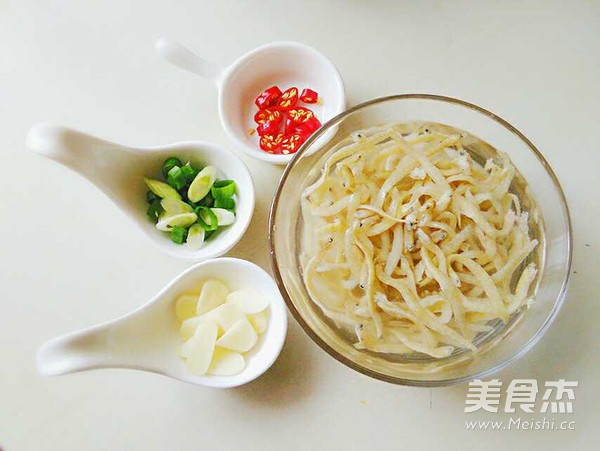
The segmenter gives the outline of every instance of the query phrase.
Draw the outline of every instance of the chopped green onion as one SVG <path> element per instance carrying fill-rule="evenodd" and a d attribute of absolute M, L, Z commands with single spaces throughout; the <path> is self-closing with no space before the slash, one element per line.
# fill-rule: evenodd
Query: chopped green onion
<path fill-rule="evenodd" d="M 214 166 L 209 165 L 199 172 L 190 185 L 188 192 L 188 198 L 193 202 L 198 202 L 203 198 L 209 193 L 212 186 L 216 179 L 217 171 Z"/>
<path fill-rule="evenodd" d="M 184 213 L 171 216 L 162 215 L 156 225 L 156 229 L 163 231 L 169 231 L 173 228 L 178 226 L 187 228 L 188 227 L 196 222 L 198 218 L 195 213 Z"/>
<path fill-rule="evenodd" d="M 167 179 L 169 171 L 174 167 L 181 167 L 182 165 L 182 161 L 175 157 L 170 157 L 163 163 L 162 172 L 163 175 L 165 179 Z"/>
<path fill-rule="evenodd" d="M 166 213 L 167 216 L 172 216 L 184 213 L 189 213 L 193 212 L 193 208 L 186 203 L 180 200 L 169 198 L 159 201 L 162 208 Z"/>
<path fill-rule="evenodd" d="M 187 231 L 184 227 L 176 226 L 171 231 L 171 240 L 176 243 L 178 244 L 182 244 L 185 242 L 187 235 Z"/>
<path fill-rule="evenodd" d="M 216 181 L 213 185 L 211 189 L 212 196 L 216 199 L 231 198 L 235 194 L 236 188 L 235 182 L 232 180 L 222 180 L 220 181 Z"/>
<path fill-rule="evenodd" d="M 199 172 L 192 168 L 188 162 L 187 164 L 181 167 L 181 171 L 186 181 L 186 184 L 191 183 Z"/>
<path fill-rule="evenodd" d="M 187 246 L 193 249 L 197 249 L 201 248 L 205 237 L 206 231 L 199 225 L 201 224 L 196 223 L 191 226 L 188 230 L 186 241 Z"/>
<path fill-rule="evenodd" d="M 175 166 L 168 172 L 167 179 L 168 183 L 174 188 L 178 190 L 183 188 L 186 184 L 186 179 L 181 168 Z"/>
<path fill-rule="evenodd" d="M 234 212 L 236 204 L 234 199 L 226 197 L 227 198 L 216 198 L 214 202 L 214 208 L 219 208 L 226 209 Z"/>
<path fill-rule="evenodd" d="M 198 205 L 208 207 L 213 207 L 214 203 L 214 199 L 210 192 L 205 196 L 205 197 L 198 202 Z"/>
<path fill-rule="evenodd" d="M 159 199 L 160 201 L 160 198 L 150 190 L 149 189 L 146 193 L 146 199 L 147 203 L 151 204 L 154 200 Z"/>
<path fill-rule="evenodd" d="M 161 198 L 170 198 L 181 199 L 180 194 L 172 187 L 168 184 L 160 181 L 147 178 L 143 178 L 145 182 L 152 192 L 157 196 Z"/>
<path fill-rule="evenodd" d="M 182 201 L 183 201 L 189 204 L 193 207 L 195 207 L 195 205 L 190 201 L 189 200 L 187 196 L 187 187 L 184 186 L 182 189 L 178 190 L 179 194 L 181 195 Z"/>
<path fill-rule="evenodd" d="M 217 229 L 218 225 L 218 219 L 214 212 L 210 208 L 202 206 L 198 206 L 195 210 L 196 215 L 199 216 L 197 220 L 201 227 L 206 231 L 213 231 Z"/>
<path fill-rule="evenodd" d="M 185 244 L 194 250 L 202 246 L 203 241 L 216 234 L 221 226 L 229 225 L 235 221 L 236 200 L 232 198 L 236 192 L 236 183 L 232 180 L 224 180 L 216 181 L 217 169 L 210 165 L 203 168 L 199 171 L 188 162 L 184 166 L 180 158 L 170 157 L 164 161 L 161 171 L 167 183 L 155 179 L 143 178 L 149 189 L 146 193 L 146 200 L 148 204 L 147 214 L 156 225 L 156 229 L 169 233 L 172 241 L 178 244 Z"/>
<path fill-rule="evenodd" d="M 152 201 L 149 206 L 147 210 L 147 215 L 155 222 L 157 221 L 160 215 L 163 210 L 161 203 L 160 198 L 157 198 Z"/>
<path fill-rule="evenodd" d="M 235 214 L 231 211 L 219 208 L 210 208 L 217 218 L 219 226 L 226 226 L 232 224 L 235 220 Z"/>

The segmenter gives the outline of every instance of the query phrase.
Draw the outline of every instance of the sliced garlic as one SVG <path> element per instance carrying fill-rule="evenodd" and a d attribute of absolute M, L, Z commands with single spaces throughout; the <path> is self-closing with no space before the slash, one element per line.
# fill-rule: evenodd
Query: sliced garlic
<path fill-rule="evenodd" d="M 182 322 L 196 315 L 196 307 L 198 300 L 197 296 L 191 295 L 182 295 L 177 298 L 176 305 L 176 315 L 179 321 Z"/>
<path fill-rule="evenodd" d="M 268 307 L 268 299 L 259 292 L 251 288 L 242 288 L 244 289 L 237 290 L 231 293 L 227 297 L 227 303 L 229 303 L 238 306 L 243 313 L 250 314 L 258 313 Z"/>
<path fill-rule="evenodd" d="M 188 358 L 190 354 L 190 352 L 194 345 L 193 336 L 189 339 L 188 340 L 183 342 L 180 348 L 180 356 L 184 358 Z"/>
<path fill-rule="evenodd" d="M 187 319 L 183 322 L 180 328 L 180 333 L 183 340 L 187 340 L 191 338 L 194 334 L 198 325 L 201 321 L 200 317 L 195 316 Z"/>
<path fill-rule="evenodd" d="M 240 319 L 244 318 L 244 314 L 237 306 L 225 303 L 203 315 L 199 317 L 199 321 L 209 321 L 216 322 L 225 332 L 229 329 Z"/>
<path fill-rule="evenodd" d="M 232 376 L 244 370 L 246 363 L 243 353 L 250 351 L 258 342 L 258 334 L 265 332 L 269 322 L 269 300 L 259 292 L 250 288 L 246 288 L 230 293 L 228 287 L 223 281 L 216 279 L 208 279 L 202 282 L 200 295 L 183 294 L 176 299 L 175 314 L 181 323 L 180 332 L 183 341 L 179 350 L 179 355 L 186 360 L 186 368 L 189 373 L 196 375 Z"/>
<path fill-rule="evenodd" d="M 241 352 L 247 352 L 257 343 L 257 333 L 249 322 L 245 317 L 242 317 L 225 332 L 217 341 L 217 345 L 223 348 Z"/>
<path fill-rule="evenodd" d="M 262 333 L 266 330 L 268 326 L 269 316 L 269 311 L 270 310 L 266 309 L 256 314 L 251 314 L 247 316 L 248 320 L 258 334 Z"/>
<path fill-rule="evenodd" d="M 210 374 L 220 376 L 231 376 L 239 373 L 245 368 L 245 359 L 240 353 L 217 347 L 215 347 L 212 360 L 209 367 L 208 372 Z"/>
<path fill-rule="evenodd" d="M 199 316 L 214 309 L 224 303 L 229 293 L 228 287 L 222 281 L 215 279 L 208 279 L 203 285 L 197 304 L 196 312 Z"/>
<path fill-rule="evenodd" d="M 204 322 L 199 324 L 193 336 L 190 340 L 187 361 L 187 368 L 189 372 L 195 375 L 204 375 L 207 371 L 210 365 L 215 347 L 215 343 L 217 338 L 217 324 L 210 322 Z"/>

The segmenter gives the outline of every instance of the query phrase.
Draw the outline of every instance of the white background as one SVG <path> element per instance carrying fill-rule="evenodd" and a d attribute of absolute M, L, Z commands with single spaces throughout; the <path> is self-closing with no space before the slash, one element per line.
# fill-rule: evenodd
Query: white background
<path fill-rule="evenodd" d="M 354 0 L 202 1 L 0 0 L 0 446 L 6 450 L 142 450 L 233 449 L 412 450 L 597 449 L 600 438 L 599 268 L 600 76 L 600 1 L 412 1 Z M 368 379 L 335 362 L 308 339 L 292 319 L 285 349 L 272 370 L 253 384 L 226 392 L 195 387 L 155 375 L 122 370 L 106 370 L 46 379 L 35 372 L 35 352 L 48 338 L 121 315 L 143 303 L 188 265 L 157 251 L 97 189 L 75 174 L 24 149 L 24 137 L 31 124 L 43 120 L 75 127 L 124 144 L 148 146 L 202 138 L 231 148 L 216 115 L 216 94 L 210 84 L 167 65 L 154 54 L 153 41 L 163 34 L 180 41 L 208 59 L 225 64 L 258 45 L 281 39 L 301 40 L 330 55 L 345 79 L 350 105 L 383 95 L 412 92 L 430 92 L 459 97 L 488 108 L 516 125 L 542 150 L 564 186 L 574 220 L 574 262 L 568 299 L 556 322 L 536 348 L 499 375 L 506 384 L 514 377 L 579 380 L 573 415 L 554 416 L 576 421 L 576 431 L 465 431 L 465 420 L 508 419 L 508 415 L 463 414 L 466 386 L 430 390 L 399 387 Z M 247 159 L 257 187 L 258 205 L 250 230 L 231 253 L 269 268 L 266 237 L 267 213 L 282 169 Z"/>

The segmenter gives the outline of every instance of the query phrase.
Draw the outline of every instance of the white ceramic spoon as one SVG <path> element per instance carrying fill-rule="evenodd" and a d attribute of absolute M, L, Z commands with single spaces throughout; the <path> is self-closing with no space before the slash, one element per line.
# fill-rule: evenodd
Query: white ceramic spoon
<path fill-rule="evenodd" d="M 275 282 L 263 269 L 248 261 L 232 258 L 218 258 L 194 265 L 177 277 L 145 305 L 122 317 L 109 322 L 53 339 L 40 348 L 37 358 L 38 370 L 45 375 L 59 375 L 101 368 L 125 368 L 157 373 L 194 384 L 220 388 L 234 387 L 247 383 L 263 374 L 276 360 L 283 346 L 287 330 L 287 320 L 285 304 Z M 186 372 L 184 360 L 178 355 L 182 341 L 179 331 L 180 324 L 175 316 L 174 307 L 177 297 L 183 293 L 197 292 L 201 282 L 210 278 L 218 278 L 226 282 L 232 291 L 251 286 L 269 299 L 269 321 L 267 330 L 259 336 L 259 341 L 246 358 L 246 368 L 235 376 L 195 376 Z"/>
<path fill-rule="evenodd" d="M 158 248 L 175 257 L 196 261 L 220 256 L 232 248 L 241 238 L 247 229 L 253 213 L 255 201 L 253 181 L 247 168 L 240 158 L 233 153 L 206 142 L 184 142 L 152 148 L 132 148 L 107 141 L 67 128 L 44 124 L 38 124 L 30 130 L 27 139 L 27 146 L 33 151 L 58 162 L 78 173 L 102 190 L 148 237 Z M 169 234 L 158 231 L 146 214 L 148 206 L 145 199 L 145 194 L 148 189 L 142 178 L 148 177 L 162 180 L 161 170 L 164 159 L 174 156 L 198 166 L 214 165 L 218 170 L 218 179 L 233 179 L 237 186 L 236 219 L 232 225 L 228 226 L 212 239 L 206 241 L 200 249 L 194 250 L 187 246 L 173 243 L 170 239 Z"/>
<path fill-rule="evenodd" d="M 283 89 L 295 86 L 301 89 L 308 87 L 318 92 L 323 100 L 321 105 L 312 104 L 307 106 L 313 110 L 323 124 L 345 110 L 346 104 L 344 84 L 336 67 L 325 55 L 313 48 L 297 42 L 275 42 L 260 47 L 245 54 L 228 67 L 223 69 L 204 60 L 171 39 L 164 37 L 156 41 L 156 51 L 170 63 L 213 82 L 218 90 L 218 106 L 221 123 L 230 138 L 246 153 L 255 158 L 275 164 L 287 164 L 294 154 L 286 155 L 270 154 L 259 149 L 257 134 L 249 135 L 248 130 L 256 127 L 253 118 L 257 109 L 254 103 L 255 98 L 266 88 L 276 85 Z M 337 129 L 333 129 L 318 140 L 321 146 L 335 135 Z"/>

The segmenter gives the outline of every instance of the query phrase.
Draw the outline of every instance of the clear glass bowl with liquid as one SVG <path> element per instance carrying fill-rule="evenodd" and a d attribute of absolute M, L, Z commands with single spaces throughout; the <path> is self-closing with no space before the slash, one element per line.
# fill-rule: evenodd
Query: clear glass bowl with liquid
<path fill-rule="evenodd" d="M 418 386 L 443 386 L 489 376 L 525 354 L 541 337 L 556 316 L 565 297 L 571 261 L 571 227 L 566 199 L 556 176 L 538 149 L 520 132 L 506 121 L 478 106 L 453 98 L 422 94 L 406 94 L 376 99 L 357 106 L 333 118 L 308 140 L 285 170 L 272 205 L 269 228 L 269 242 L 274 275 L 290 311 L 309 336 L 325 351 L 344 364 L 368 376 L 396 384 Z M 497 149 L 507 154 L 521 175 L 510 188 L 527 205 L 527 200 L 523 195 L 525 189 L 534 200 L 541 218 L 539 229 L 531 231 L 542 243 L 532 256 L 539 268 L 530 306 L 513 315 L 507 323 L 496 322 L 492 332 L 474 340 L 478 349 L 476 353 L 460 350 L 441 360 L 417 353 L 405 355 L 385 354 L 356 349 L 353 345 L 355 339 L 336 326 L 310 298 L 305 287 L 299 258 L 302 248 L 301 234 L 303 223 L 300 208 L 301 192 L 318 177 L 324 158 L 353 132 L 389 123 L 404 123 L 413 121 L 423 121 L 445 125 L 462 130 L 475 137 L 480 144 L 473 154 L 475 158 L 486 159 Z"/>

